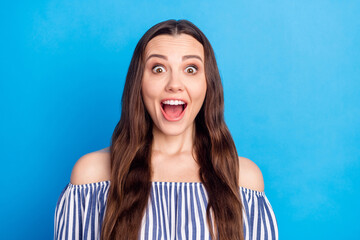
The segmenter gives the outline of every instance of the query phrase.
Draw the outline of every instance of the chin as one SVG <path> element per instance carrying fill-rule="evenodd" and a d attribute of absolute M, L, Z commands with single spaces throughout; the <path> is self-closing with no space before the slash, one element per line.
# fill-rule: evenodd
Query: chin
<path fill-rule="evenodd" d="M 160 127 L 156 124 L 153 125 L 159 133 L 163 134 L 167 136 L 178 136 L 186 133 L 189 127 L 190 126 L 186 126 L 183 122 L 183 124 L 171 125 L 172 124 L 166 125 L 162 125 L 161 123 Z"/>
<path fill-rule="evenodd" d="M 164 135 L 169 136 L 177 136 L 183 134 L 186 130 L 186 129 L 178 127 L 169 127 L 166 129 L 160 129 L 158 130 L 164 134 Z"/>

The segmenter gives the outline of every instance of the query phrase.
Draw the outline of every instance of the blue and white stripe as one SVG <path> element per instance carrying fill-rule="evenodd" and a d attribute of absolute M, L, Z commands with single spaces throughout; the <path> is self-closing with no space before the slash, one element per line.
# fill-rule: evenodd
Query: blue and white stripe
<path fill-rule="evenodd" d="M 177 239 L 196 240 L 210 239 L 206 216 L 206 209 L 208 198 L 205 188 L 201 182 L 152 182 L 150 196 L 148 203 L 142 222 L 139 239 L 144 240 L 173 240 Z M 62 192 L 56 205 L 54 223 L 54 239 L 58 240 L 69 239 L 79 240 L 84 239 L 100 239 L 100 231 L 106 208 L 106 201 L 110 184 L 110 180 L 101 182 L 78 185 L 68 184 Z M 263 240 L 271 239 L 278 240 L 278 234 L 277 222 L 272 208 L 264 192 L 262 192 L 240 187 L 240 194 L 243 204 L 244 231 L 245 239 L 248 240 L 258 239 Z"/>

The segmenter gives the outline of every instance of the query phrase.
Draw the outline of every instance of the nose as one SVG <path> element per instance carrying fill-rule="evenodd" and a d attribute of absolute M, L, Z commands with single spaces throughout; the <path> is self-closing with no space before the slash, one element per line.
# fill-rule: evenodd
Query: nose
<path fill-rule="evenodd" d="M 184 90 L 184 86 L 181 77 L 181 75 L 175 71 L 171 71 L 171 75 L 170 73 L 169 76 L 168 81 L 166 86 L 166 90 L 170 92 L 177 92 L 182 91 Z"/>

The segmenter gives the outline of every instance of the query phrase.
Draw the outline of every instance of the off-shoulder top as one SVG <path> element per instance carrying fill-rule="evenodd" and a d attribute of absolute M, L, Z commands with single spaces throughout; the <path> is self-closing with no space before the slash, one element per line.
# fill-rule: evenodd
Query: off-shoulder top
<path fill-rule="evenodd" d="M 201 240 L 210 238 L 206 217 L 206 210 L 208 197 L 205 188 L 201 182 L 152 182 L 149 200 L 142 221 L 142 225 L 139 234 L 139 239 L 160 240 L 176 239 L 180 240 L 197 239 Z M 106 211 L 106 203 L 110 181 L 104 181 L 100 182 L 80 185 L 67 184 L 61 193 L 55 209 L 54 224 L 54 239 L 100 239 L 100 234 L 102 222 Z M 243 221 L 244 235 L 246 240 L 261 239 L 259 240 L 278 239 L 278 230 L 276 218 L 273 209 L 264 192 L 257 191 L 242 187 L 240 187 L 240 195 L 243 205 Z"/>

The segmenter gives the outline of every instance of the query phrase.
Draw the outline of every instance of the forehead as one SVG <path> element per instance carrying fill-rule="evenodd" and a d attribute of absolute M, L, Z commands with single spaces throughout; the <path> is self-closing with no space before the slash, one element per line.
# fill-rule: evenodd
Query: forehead
<path fill-rule="evenodd" d="M 179 34 L 174 36 L 172 35 L 161 35 L 157 36 L 150 40 L 145 49 L 145 59 L 152 54 L 156 54 L 169 55 L 173 53 L 179 53 L 183 55 L 190 55 L 194 54 L 199 55 L 204 60 L 204 50 L 202 44 L 193 37 L 187 34 Z"/>

